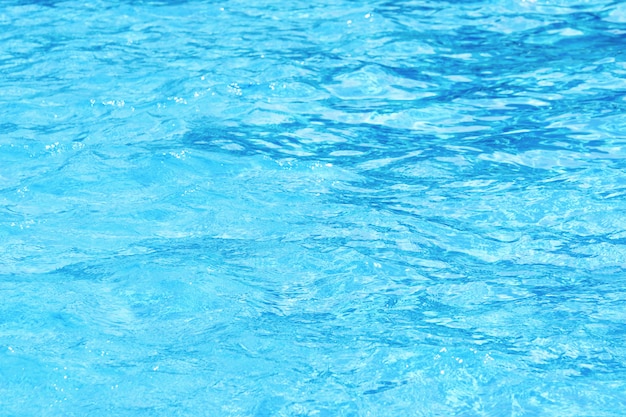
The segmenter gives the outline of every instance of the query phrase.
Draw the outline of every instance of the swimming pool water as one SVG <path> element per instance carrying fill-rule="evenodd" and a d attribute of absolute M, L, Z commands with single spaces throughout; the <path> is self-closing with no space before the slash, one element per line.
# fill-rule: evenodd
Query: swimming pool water
<path fill-rule="evenodd" d="M 618 416 L 626 410 L 626 9 L 624 2 L 559 0 L 405 1 L 28 1 L 8 0 L 0 8 L 0 416 Z"/>

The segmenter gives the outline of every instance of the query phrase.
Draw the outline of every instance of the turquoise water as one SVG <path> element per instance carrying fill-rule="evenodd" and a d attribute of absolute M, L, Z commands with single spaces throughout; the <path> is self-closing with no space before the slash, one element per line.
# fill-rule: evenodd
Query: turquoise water
<path fill-rule="evenodd" d="M 626 4 L 606 1 L 313 1 L 9 1 L 0 8 L 0 416 L 619 416 L 626 407 Z"/>

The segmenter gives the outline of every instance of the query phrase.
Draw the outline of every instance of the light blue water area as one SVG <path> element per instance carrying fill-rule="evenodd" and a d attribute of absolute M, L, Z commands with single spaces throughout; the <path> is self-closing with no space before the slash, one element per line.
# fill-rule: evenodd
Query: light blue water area
<path fill-rule="evenodd" d="M 369 1 L 148 1 L 46 1 L 6 0 L 0 6 L 0 416 L 619 416 L 626 406 L 626 3 L 600 0 Z"/>

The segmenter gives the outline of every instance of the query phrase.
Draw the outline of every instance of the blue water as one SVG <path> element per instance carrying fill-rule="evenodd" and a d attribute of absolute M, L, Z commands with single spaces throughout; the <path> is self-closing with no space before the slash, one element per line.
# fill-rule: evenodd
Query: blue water
<path fill-rule="evenodd" d="M 0 416 L 620 416 L 626 411 L 626 3 L 597 0 L 370 1 L 107 1 L 5 0 L 0 6 Z"/>

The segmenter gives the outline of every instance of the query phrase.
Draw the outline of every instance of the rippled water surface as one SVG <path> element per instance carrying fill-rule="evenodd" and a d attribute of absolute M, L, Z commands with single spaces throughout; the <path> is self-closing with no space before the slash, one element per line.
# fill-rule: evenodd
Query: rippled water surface
<path fill-rule="evenodd" d="M 0 6 L 0 416 L 618 416 L 626 406 L 626 3 L 597 0 L 419 1 L 60 1 L 6 0 Z"/>

